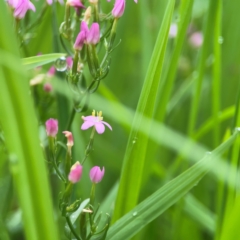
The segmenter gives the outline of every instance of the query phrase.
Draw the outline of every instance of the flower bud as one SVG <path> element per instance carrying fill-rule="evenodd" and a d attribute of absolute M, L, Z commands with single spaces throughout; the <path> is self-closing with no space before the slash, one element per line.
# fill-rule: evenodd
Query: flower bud
<path fill-rule="evenodd" d="M 79 0 L 67 0 L 66 5 L 67 5 L 77 8 L 85 8 L 81 1 Z"/>
<path fill-rule="evenodd" d="M 72 56 L 71 58 L 70 56 L 66 58 L 67 68 L 70 69 L 71 69 L 73 65 L 73 61 Z"/>
<path fill-rule="evenodd" d="M 47 136 L 54 137 L 57 135 L 58 131 L 58 120 L 57 120 L 50 118 L 50 119 L 46 121 L 45 126 L 46 124 L 46 130 Z"/>
<path fill-rule="evenodd" d="M 89 175 L 92 182 L 95 183 L 99 183 L 102 179 L 104 175 L 105 171 L 104 166 L 102 170 L 101 171 L 100 167 L 96 166 L 94 167 L 90 170 L 90 171 Z"/>
<path fill-rule="evenodd" d="M 50 67 L 50 68 L 47 73 L 48 78 L 49 77 L 53 77 L 55 74 L 56 70 L 54 66 Z"/>
<path fill-rule="evenodd" d="M 65 136 L 67 139 L 67 145 L 70 149 L 74 144 L 74 142 L 72 133 L 68 131 L 63 131 L 63 134 L 65 134 Z"/>
<path fill-rule="evenodd" d="M 189 41 L 192 46 L 192 47 L 196 48 L 200 48 L 202 46 L 203 42 L 203 36 L 201 32 L 195 32 L 190 36 Z"/>
<path fill-rule="evenodd" d="M 91 7 L 89 6 L 84 13 L 83 21 L 87 23 L 88 23 L 91 17 Z"/>
<path fill-rule="evenodd" d="M 44 84 L 43 89 L 45 92 L 51 92 L 53 89 L 52 85 L 50 85 L 52 84 L 48 82 Z"/>
<path fill-rule="evenodd" d="M 68 176 L 68 180 L 72 183 L 77 183 L 80 179 L 82 175 L 82 168 L 83 168 L 79 162 L 78 160 L 72 167 L 71 166 L 70 172 Z"/>
<path fill-rule="evenodd" d="M 123 15 L 125 8 L 125 0 L 116 0 L 114 6 L 113 11 L 112 9 L 112 14 L 115 18 L 119 18 Z"/>
<path fill-rule="evenodd" d="M 94 44 L 94 45 L 98 43 L 100 39 L 100 33 L 99 24 L 97 23 L 93 23 L 87 35 L 86 43 L 90 44 Z"/>
<path fill-rule="evenodd" d="M 14 10 L 14 17 L 18 19 L 21 19 L 25 17 L 26 13 L 29 9 L 35 12 L 36 11 L 35 7 L 32 2 L 28 0 L 24 0 L 14 1 L 10 0 L 12 1 L 9 1 L 9 4 L 13 6 L 12 7 L 16 10 Z"/>
<path fill-rule="evenodd" d="M 81 50 L 83 47 L 86 37 L 86 36 L 85 32 L 81 31 L 78 35 L 74 44 L 74 49 L 77 50 Z"/>

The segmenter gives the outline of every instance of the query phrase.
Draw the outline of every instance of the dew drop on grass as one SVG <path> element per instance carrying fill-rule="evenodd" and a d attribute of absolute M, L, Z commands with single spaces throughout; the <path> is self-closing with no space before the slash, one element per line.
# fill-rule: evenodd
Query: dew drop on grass
<path fill-rule="evenodd" d="M 134 217 L 137 216 L 138 213 L 136 212 L 135 212 L 132 214 Z"/>
<path fill-rule="evenodd" d="M 64 71 L 67 69 L 67 65 L 66 58 L 64 57 L 60 57 L 62 58 L 58 58 L 55 62 L 54 65 L 57 71 L 63 72 Z"/>
<path fill-rule="evenodd" d="M 221 36 L 219 36 L 218 40 L 219 44 L 223 44 L 224 40 L 225 39 Z"/>

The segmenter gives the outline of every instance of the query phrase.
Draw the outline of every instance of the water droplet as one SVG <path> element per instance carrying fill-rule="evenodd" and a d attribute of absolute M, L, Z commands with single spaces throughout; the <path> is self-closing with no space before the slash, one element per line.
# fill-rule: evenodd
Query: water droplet
<path fill-rule="evenodd" d="M 219 44 L 223 44 L 224 40 L 225 39 L 221 36 L 219 36 L 218 40 Z"/>
<path fill-rule="evenodd" d="M 236 131 L 240 132 L 240 127 L 236 127 L 235 130 Z"/>
<path fill-rule="evenodd" d="M 64 71 L 67 69 L 67 65 L 66 58 L 64 57 L 60 57 L 62 58 L 58 58 L 55 62 L 54 64 L 57 71 L 63 72 Z"/>
<path fill-rule="evenodd" d="M 137 142 L 135 140 L 131 143 L 135 144 Z"/>
<path fill-rule="evenodd" d="M 139 213 L 135 212 L 131 215 L 136 216 L 137 216 L 137 214 Z"/>
<path fill-rule="evenodd" d="M 209 151 L 205 153 L 207 154 L 205 155 L 211 155 L 213 153 Z"/>

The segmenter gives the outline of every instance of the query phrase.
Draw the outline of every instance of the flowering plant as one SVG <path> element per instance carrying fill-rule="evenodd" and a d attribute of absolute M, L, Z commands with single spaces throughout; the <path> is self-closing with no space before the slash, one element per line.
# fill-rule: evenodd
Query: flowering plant
<path fill-rule="evenodd" d="M 240 214 L 238 201 L 239 191 L 239 152 L 240 98 L 238 65 L 240 56 L 236 44 L 240 38 L 238 17 L 239 1 L 210 1 L 188 0 L 181 1 L 83 0 L 0 0 L 0 30 L 0 160 L 0 240 L 18 239 L 71 240 L 160 239 L 235 240 L 239 239 L 238 227 Z"/>

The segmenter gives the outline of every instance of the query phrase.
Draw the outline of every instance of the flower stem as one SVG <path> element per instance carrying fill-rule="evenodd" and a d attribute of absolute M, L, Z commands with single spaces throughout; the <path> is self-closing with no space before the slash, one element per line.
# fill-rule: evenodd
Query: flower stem
<path fill-rule="evenodd" d="M 78 240 L 82 240 L 78 235 L 75 230 L 74 227 L 71 222 L 70 218 L 67 216 L 66 215 L 66 220 L 69 227 L 71 231 L 76 238 Z"/>
<path fill-rule="evenodd" d="M 83 160 L 82 160 L 81 164 L 82 166 L 89 155 L 92 149 L 94 137 L 95 131 L 95 127 L 93 127 L 90 137 L 90 139 L 85 151 L 85 155 Z"/>

